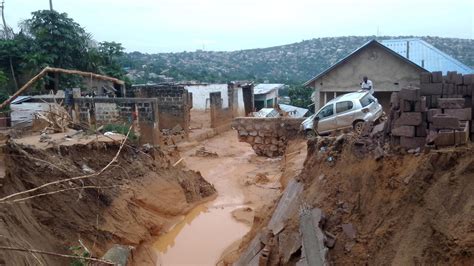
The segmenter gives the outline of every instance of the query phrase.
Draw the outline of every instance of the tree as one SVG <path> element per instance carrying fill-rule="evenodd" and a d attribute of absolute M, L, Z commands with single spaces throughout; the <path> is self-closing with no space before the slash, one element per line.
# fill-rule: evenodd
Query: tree
<path fill-rule="evenodd" d="M 59 68 L 84 70 L 88 67 L 87 54 L 90 48 L 91 36 L 77 23 L 73 19 L 69 18 L 66 13 L 59 13 L 53 10 L 44 10 L 31 13 L 33 18 L 26 20 L 23 24 L 22 29 L 27 36 L 34 40 L 36 50 L 30 55 L 30 59 L 40 60 L 36 62 L 40 68 L 46 65 Z M 47 90 L 58 90 L 60 81 L 67 87 L 72 87 L 77 85 L 82 81 L 74 77 L 59 77 L 59 75 L 49 74 L 48 79 Z"/>
<path fill-rule="evenodd" d="M 289 96 L 291 100 L 291 105 L 298 106 L 296 107 L 308 108 L 309 105 L 312 104 L 311 96 L 313 92 L 313 89 L 305 87 L 299 86 L 294 86 L 289 88 Z"/>
<path fill-rule="evenodd" d="M 0 91 L 6 91 L 5 88 L 7 84 L 8 80 L 8 79 L 4 72 L 0 70 Z"/>
<path fill-rule="evenodd" d="M 49 64 L 54 67 L 65 68 L 80 68 L 85 66 L 85 55 L 88 51 L 91 40 L 91 36 L 77 23 L 73 19 L 69 18 L 66 13 L 59 13 L 55 11 L 44 10 L 31 13 L 33 17 L 25 21 L 23 29 L 27 35 L 34 39 L 40 54 L 42 54 Z"/>

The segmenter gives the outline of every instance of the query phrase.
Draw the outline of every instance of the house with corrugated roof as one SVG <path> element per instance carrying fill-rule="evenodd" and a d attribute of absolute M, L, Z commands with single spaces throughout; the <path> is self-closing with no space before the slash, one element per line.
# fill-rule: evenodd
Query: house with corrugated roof
<path fill-rule="evenodd" d="M 438 71 L 456 71 L 460 73 L 473 73 L 472 69 L 420 39 L 412 38 L 408 39 L 388 40 L 379 42 L 374 40 L 368 42 L 330 67 L 303 84 L 314 89 L 312 96 L 316 111 L 331 99 L 343 94 L 359 90 L 362 79 L 365 75 L 372 81 L 375 91 L 374 95 L 386 110 L 388 111 L 391 93 L 409 85 L 419 86 L 420 73 Z"/>
<path fill-rule="evenodd" d="M 285 84 L 269 84 L 263 83 L 265 84 L 259 84 L 254 87 L 254 104 L 256 111 L 257 111 L 263 108 L 275 108 L 278 103 L 278 90 L 284 88 Z"/>

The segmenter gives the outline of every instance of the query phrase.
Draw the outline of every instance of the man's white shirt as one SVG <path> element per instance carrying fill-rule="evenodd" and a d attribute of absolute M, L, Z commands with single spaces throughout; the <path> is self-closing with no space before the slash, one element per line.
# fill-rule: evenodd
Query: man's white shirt
<path fill-rule="evenodd" d="M 374 92 L 373 84 L 371 80 L 367 80 L 367 82 L 362 82 L 361 85 L 361 89 L 368 90 L 370 87 L 370 93 L 373 94 Z"/>

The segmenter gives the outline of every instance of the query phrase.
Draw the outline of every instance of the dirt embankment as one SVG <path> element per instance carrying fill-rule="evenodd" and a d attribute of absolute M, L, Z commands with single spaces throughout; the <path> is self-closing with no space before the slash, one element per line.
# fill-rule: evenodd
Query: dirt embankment
<path fill-rule="evenodd" d="M 376 161 L 370 153 L 360 157 L 353 154 L 354 145 L 346 144 L 334 164 L 328 162 L 328 156 L 321 152 L 321 147 L 316 140 L 308 143 L 308 157 L 305 163 L 305 170 L 301 176 L 306 184 L 303 200 L 312 206 L 322 208 L 326 213 L 328 219 L 324 229 L 337 237 L 336 245 L 329 253 L 329 260 L 336 265 L 355 264 L 379 265 L 384 264 L 405 265 L 422 264 L 474 264 L 474 181 L 474 146 L 431 151 L 424 154 L 393 154 Z M 351 241 L 340 226 L 352 223 L 356 232 L 355 241 Z"/>
<path fill-rule="evenodd" d="M 160 234 L 175 222 L 176 218 L 184 214 L 197 204 L 216 193 L 214 187 L 208 183 L 196 172 L 170 166 L 169 159 L 159 151 L 151 150 L 146 153 L 130 147 L 125 146 L 115 164 L 98 177 L 73 181 L 47 188 L 39 192 L 46 192 L 80 186 L 94 186 L 98 188 L 85 188 L 31 199 L 24 202 L 0 205 L 1 211 L 0 244 L 4 246 L 19 247 L 67 254 L 71 254 L 70 247 L 80 246 L 79 240 L 98 257 L 114 244 L 122 244 L 136 246 L 152 237 Z M 82 175 L 98 171 L 110 162 L 119 149 L 120 143 L 105 143 L 99 142 L 38 149 L 30 145 L 21 145 L 10 142 L 3 149 L 6 173 L 0 189 L 0 197 L 33 188 L 45 183 L 60 179 Z M 56 257 L 25 253 L 0 251 L 0 264 L 5 263 L 12 265 L 65 265 L 71 262 Z"/>
<path fill-rule="evenodd" d="M 334 246 L 329 249 L 328 262 L 335 265 L 419 265 L 423 264 L 472 265 L 474 261 L 474 181 L 474 146 L 470 146 L 439 150 L 418 154 L 403 154 L 394 152 L 376 160 L 370 152 L 361 153 L 353 139 L 347 138 L 318 139 L 308 142 L 308 155 L 306 159 L 303 172 L 295 178 L 304 184 L 301 204 L 310 207 L 320 208 L 324 211 L 326 218 L 322 226 L 327 235 L 333 235 L 336 239 Z M 301 257 L 300 213 L 296 207 L 285 224 L 285 228 L 278 234 L 277 245 L 270 250 L 269 265 L 294 265 Z M 268 213 L 256 216 L 251 232 L 246 236 L 240 248 L 241 252 L 247 248 L 249 242 L 259 232 L 264 232 L 273 210 Z M 287 254 L 288 249 L 294 250 Z"/>

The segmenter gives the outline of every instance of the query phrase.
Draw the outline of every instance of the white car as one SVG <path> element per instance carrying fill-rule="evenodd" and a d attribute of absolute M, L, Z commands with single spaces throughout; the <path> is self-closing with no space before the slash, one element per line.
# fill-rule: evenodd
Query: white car
<path fill-rule="evenodd" d="M 349 128 L 353 128 L 356 132 L 361 132 L 362 128 L 364 122 L 370 121 L 374 122 L 382 116 L 383 112 L 382 106 L 377 102 L 379 101 L 367 91 L 357 91 L 359 92 L 348 93 L 337 97 L 331 100 L 326 104 L 315 114 L 303 121 L 300 128 L 308 135 L 312 135 L 315 133 L 320 135 L 330 133 L 328 132 Z"/>

